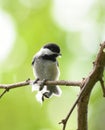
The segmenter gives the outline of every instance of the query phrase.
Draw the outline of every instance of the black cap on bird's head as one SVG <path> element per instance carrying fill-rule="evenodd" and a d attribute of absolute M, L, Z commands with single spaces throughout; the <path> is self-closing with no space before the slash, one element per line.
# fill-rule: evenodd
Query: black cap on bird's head
<path fill-rule="evenodd" d="M 46 48 L 52 51 L 53 52 L 60 54 L 60 48 L 57 44 L 53 43 L 49 43 L 43 46 L 45 47 L 42 48 Z"/>

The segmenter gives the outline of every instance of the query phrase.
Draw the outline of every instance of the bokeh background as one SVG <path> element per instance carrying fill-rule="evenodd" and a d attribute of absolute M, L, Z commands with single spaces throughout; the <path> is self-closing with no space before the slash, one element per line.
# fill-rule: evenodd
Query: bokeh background
<path fill-rule="evenodd" d="M 90 0 L 86 1 L 82 0 L 21 0 L 0 0 L 0 84 L 6 84 L 13 83 L 25 80 L 29 78 L 34 79 L 32 71 L 31 63 L 33 55 L 47 42 L 54 42 L 58 44 L 61 48 L 62 58 L 59 58 L 60 69 L 61 73 L 60 79 L 77 81 L 87 76 L 92 69 L 92 63 L 95 59 L 99 48 L 99 44 L 105 40 L 105 0 Z M 31 86 L 26 86 L 28 87 L 24 87 L 11 90 L 7 93 L 4 96 L 0 101 L 0 130 L 61 130 L 62 126 L 58 124 L 66 115 L 74 102 L 79 92 L 79 88 L 73 87 L 67 87 L 63 86 L 61 87 L 63 92 L 61 98 L 54 97 L 44 102 L 43 105 L 37 102 L 35 98 L 36 92 L 32 93 Z M 99 84 L 97 84 L 92 93 L 89 105 L 89 114 L 88 118 L 89 122 L 89 130 L 101 130 L 105 129 L 105 100 L 102 96 L 102 92 Z M 76 108 L 69 120 L 67 127 L 67 130 L 75 130 L 77 127 L 77 115 Z M 0 93 L 2 93 L 1 89 Z"/>

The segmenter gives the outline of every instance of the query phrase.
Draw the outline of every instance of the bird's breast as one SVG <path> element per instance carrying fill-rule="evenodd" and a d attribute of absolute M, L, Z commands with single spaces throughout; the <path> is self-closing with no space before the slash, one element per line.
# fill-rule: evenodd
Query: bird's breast
<path fill-rule="evenodd" d="M 59 69 L 57 65 L 57 62 L 50 61 L 41 59 L 37 59 L 34 64 L 33 69 L 36 77 L 42 79 L 40 80 L 44 79 L 53 80 L 57 80 L 59 77 Z"/>

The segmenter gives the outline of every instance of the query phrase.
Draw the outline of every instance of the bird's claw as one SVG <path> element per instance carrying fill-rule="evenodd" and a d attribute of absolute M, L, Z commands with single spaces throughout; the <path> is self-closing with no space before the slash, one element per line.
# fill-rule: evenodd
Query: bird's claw
<path fill-rule="evenodd" d="M 39 86 L 40 86 L 39 90 L 41 91 L 43 88 L 45 84 L 46 80 L 47 79 L 42 79 L 44 80 L 40 81 Z"/>
<path fill-rule="evenodd" d="M 43 92 L 42 99 L 43 103 L 44 102 L 44 98 L 49 98 L 48 93 L 49 92 L 45 92 L 44 94 Z"/>
<path fill-rule="evenodd" d="M 35 84 L 38 82 L 39 78 L 38 78 L 32 83 Z"/>

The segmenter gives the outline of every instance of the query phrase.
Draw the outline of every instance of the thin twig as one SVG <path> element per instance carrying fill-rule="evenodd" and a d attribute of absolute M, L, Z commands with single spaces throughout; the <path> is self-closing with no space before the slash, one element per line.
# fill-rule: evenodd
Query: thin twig
<path fill-rule="evenodd" d="M 2 98 L 5 93 L 9 91 L 9 88 L 7 87 L 5 87 L 5 90 L 0 94 L 0 98 Z"/>
<path fill-rule="evenodd" d="M 0 98 L 2 98 L 2 96 L 8 91 L 6 89 L 1 93 Z"/>

